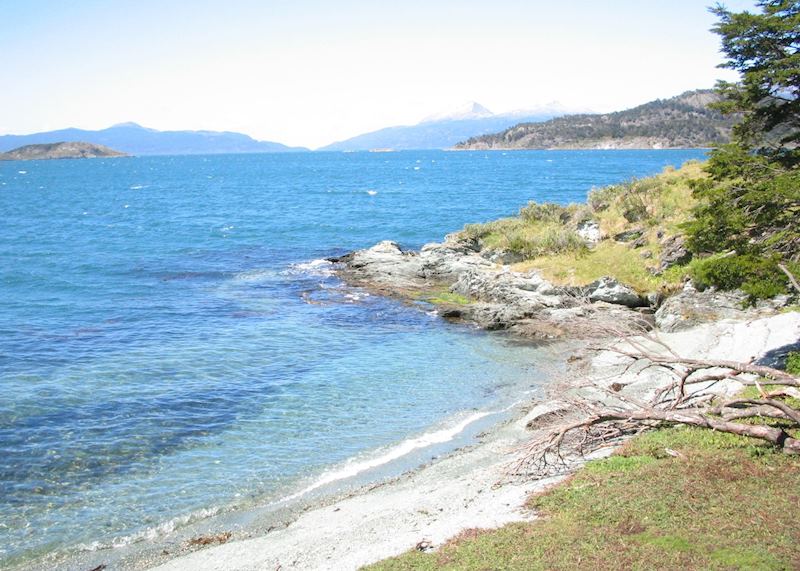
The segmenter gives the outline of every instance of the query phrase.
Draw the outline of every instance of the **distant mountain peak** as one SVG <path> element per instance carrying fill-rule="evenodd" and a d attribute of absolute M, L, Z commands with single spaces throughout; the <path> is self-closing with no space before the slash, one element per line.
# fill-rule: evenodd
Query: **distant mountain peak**
<path fill-rule="evenodd" d="M 494 116 L 494 113 L 482 105 L 473 101 L 471 101 L 450 110 L 431 115 L 423 119 L 420 123 L 426 123 L 453 120 L 462 120 L 486 118 Z"/>
<path fill-rule="evenodd" d="M 602 114 L 565 115 L 542 122 L 520 121 L 500 132 L 472 137 L 456 145 L 457 149 L 477 150 L 498 149 L 551 149 L 696 148 L 706 147 L 729 140 L 731 130 L 737 118 L 725 115 L 708 106 L 721 97 L 711 90 L 695 90 L 667 99 L 659 99 L 625 110 Z"/>
<path fill-rule="evenodd" d="M 134 122 L 123 122 L 112 125 L 111 129 L 112 128 L 118 128 L 123 127 L 132 128 L 145 129 L 144 127 Z"/>

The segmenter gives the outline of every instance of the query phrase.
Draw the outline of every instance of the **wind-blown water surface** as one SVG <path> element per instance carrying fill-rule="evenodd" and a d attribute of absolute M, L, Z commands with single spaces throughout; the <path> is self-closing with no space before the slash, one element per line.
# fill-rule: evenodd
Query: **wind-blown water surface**
<path fill-rule="evenodd" d="M 511 214 L 529 200 L 582 201 L 589 188 L 649 174 L 703 155 L 701 151 L 590 151 L 487 153 L 428 152 L 167 157 L 0 163 L 0 212 L 4 224 L 0 245 L 0 566 L 52 552 L 118 543 L 170 528 L 167 523 L 285 494 L 311 481 L 329 466 L 381 446 L 389 446 L 465 410 L 493 405 L 501 387 L 529 383 L 535 370 L 535 350 L 441 322 L 418 309 L 344 288 L 317 259 L 391 238 L 413 248 L 474 222 Z"/>

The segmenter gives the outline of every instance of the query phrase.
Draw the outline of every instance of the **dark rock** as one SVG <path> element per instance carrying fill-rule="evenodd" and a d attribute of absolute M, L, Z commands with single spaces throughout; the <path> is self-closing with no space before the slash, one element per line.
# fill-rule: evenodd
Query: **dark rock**
<path fill-rule="evenodd" d="M 616 234 L 613 236 L 614 240 L 622 243 L 633 241 L 643 236 L 643 230 L 639 229 L 633 229 Z"/>
<path fill-rule="evenodd" d="M 687 263 L 691 260 L 692 254 L 685 248 L 685 239 L 681 236 L 676 235 L 663 240 L 661 244 L 662 252 L 661 250 L 660 264 L 658 269 L 662 272 L 670 267 Z"/>
<path fill-rule="evenodd" d="M 508 265 L 518 263 L 524 261 L 525 257 L 521 253 L 502 250 L 494 251 L 488 250 L 480 251 L 482 256 L 492 262 L 504 265 Z"/>

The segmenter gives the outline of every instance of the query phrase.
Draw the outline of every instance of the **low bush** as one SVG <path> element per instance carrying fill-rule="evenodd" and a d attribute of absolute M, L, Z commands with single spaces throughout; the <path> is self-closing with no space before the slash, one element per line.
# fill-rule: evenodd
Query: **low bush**
<path fill-rule="evenodd" d="M 690 265 L 690 275 L 697 285 L 702 288 L 714 286 L 724 290 L 741 289 L 750 296 L 751 301 L 768 298 L 789 292 L 790 284 L 788 278 L 778 267 L 779 258 L 773 256 L 765 258 L 750 254 L 743 255 L 716 256 L 698 260 Z M 800 264 L 787 263 L 787 267 L 795 274 L 800 268 Z"/>

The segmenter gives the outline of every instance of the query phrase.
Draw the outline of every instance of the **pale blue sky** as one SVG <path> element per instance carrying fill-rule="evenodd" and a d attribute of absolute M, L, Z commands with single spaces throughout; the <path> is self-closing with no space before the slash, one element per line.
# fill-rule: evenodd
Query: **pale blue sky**
<path fill-rule="evenodd" d="M 555 100 L 568 106 L 606 111 L 620 109 L 736 77 L 715 67 L 721 60 L 718 38 L 708 31 L 715 21 L 703 0 L 593 0 L 367 1 L 273 0 L 177 1 L 129 0 L 21 1 L 0 0 L 0 134 L 33 132 L 71 126 L 96 129 L 127 120 L 160 129 L 204 129 L 241 131 L 260 139 L 315 147 L 383 126 L 416 123 L 420 118 L 474 100 L 497 112 L 532 107 Z M 733 10 L 753 9 L 754 1 L 737 0 L 724 3 Z"/>

